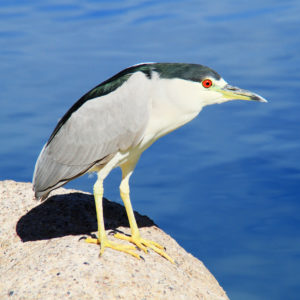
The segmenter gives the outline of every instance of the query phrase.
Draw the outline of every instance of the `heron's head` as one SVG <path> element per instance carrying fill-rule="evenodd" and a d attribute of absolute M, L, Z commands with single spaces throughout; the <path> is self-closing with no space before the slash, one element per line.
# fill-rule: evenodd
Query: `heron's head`
<path fill-rule="evenodd" d="M 238 87 L 228 84 L 223 78 L 215 76 L 210 76 L 212 75 L 208 73 L 203 75 L 199 82 L 199 96 L 204 105 L 208 105 L 212 104 L 221 103 L 233 100 L 242 100 L 264 102 L 268 101 L 259 95 L 248 90 L 242 89 Z"/>
<path fill-rule="evenodd" d="M 242 100 L 264 102 L 268 102 L 264 98 L 250 91 L 230 85 L 215 71 L 203 65 L 178 63 L 160 63 L 152 65 L 154 66 L 153 70 L 158 71 L 160 79 L 165 79 L 173 86 L 168 90 L 172 90 L 175 98 L 181 99 L 180 102 L 186 105 L 188 100 L 190 106 L 195 108 L 196 110 L 199 104 L 200 109 L 204 106 L 213 104 L 226 102 L 232 100 Z"/>

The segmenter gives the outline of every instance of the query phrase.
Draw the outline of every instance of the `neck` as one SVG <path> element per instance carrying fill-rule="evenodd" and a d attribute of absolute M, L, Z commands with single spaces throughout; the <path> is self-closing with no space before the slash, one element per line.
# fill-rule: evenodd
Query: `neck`
<path fill-rule="evenodd" d="M 189 122 L 197 116 L 201 110 L 202 106 L 196 93 L 190 83 L 186 81 L 178 79 L 166 80 L 160 79 L 158 80 L 154 80 L 152 90 L 153 91 L 151 99 L 151 108 L 149 122 L 146 127 L 143 140 L 141 144 L 149 146 L 159 138 Z"/>

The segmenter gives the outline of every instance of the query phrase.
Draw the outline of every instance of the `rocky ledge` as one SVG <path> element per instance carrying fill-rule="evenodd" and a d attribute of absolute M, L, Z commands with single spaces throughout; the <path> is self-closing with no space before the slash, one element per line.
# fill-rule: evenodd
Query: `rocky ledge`
<path fill-rule="evenodd" d="M 228 299 L 226 294 L 204 264 L 180 247 L 175 240 L 161 230 L 148 217 L 135 214 L 143 237 L 154 240 L 165 246 L 169 255 L 176 261 L 174 265 L 151 250 L 148 254 L 139 252 L 143 258 L 139 260 L 129 255 L 109 249 L 99 258 L 99 246 L 85 243 L 82 238 L 96 232 L 97 227 L 93 195 L 79 191 L 61 188 L 53 192 L 48 200 L 42 203 L 34 201 L 31 183 L 8 181 L 0 181 L 0 299 L 134 299 L 221 299 Z M 107 232 L 120 231 L 129 234 L 128 222 L 124 208 L 120 204 L 104 200 L 104 210 Z"/>

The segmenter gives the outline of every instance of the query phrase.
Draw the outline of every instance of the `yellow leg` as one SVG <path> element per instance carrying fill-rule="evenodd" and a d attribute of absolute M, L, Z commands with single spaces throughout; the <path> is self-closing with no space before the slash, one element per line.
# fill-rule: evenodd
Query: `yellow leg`
<path fill-rule="evenodd" d="M 129 171 L 127 166 L 122 166 L 122 181 L 120 187 L 120 194 L 125 206 L 131 230 L 131 236 L 128 236 L 118 233 L 114 235 L 117 238 L 128 241 L 134 244 L 146 253 L 147 253 L 147 247 L 150 248 L 173 263 L 175 261 L 163 251 L 164 247 L 157 243 L 153 241 L 144 239 L 140 236 L 140 234 L 135 218 L 133 210 L 131 204 L 129 193 L 129 179 L 132 173 L 132 169 L 129 165 Z"/>
<path fill-rule="evenodd" d="M 101 249 L 100 250 L 100 255 L 102 255 L 106 247 L 110 248 L 123 252 L 130 254 L 136 258 L 140 258 L 140 256 L 132 250 L 135 250 L 135 247 L 130 245 L 117 244 L 108 240 L 105 230 L 103 212 L 103 207 L 102 203 L 103 195 L 103 179 L 98 178 L 94 186 L 94 194 L 96 209 L 97 218 L 98 226 L 98 238 L 87 238 L 85 241 L 89 243 L 100 244 Z"/>

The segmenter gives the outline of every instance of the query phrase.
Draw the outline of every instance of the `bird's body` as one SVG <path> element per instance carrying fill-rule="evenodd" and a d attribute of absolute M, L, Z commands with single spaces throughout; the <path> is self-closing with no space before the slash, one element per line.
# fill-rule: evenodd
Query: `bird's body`
<path fill-rule="evenodd" d="M 131 241 L 144 250 L 149 247 L 172 261 L 161 249 L 158 244 L 140 238 L 129 199 L 129 179 L 139 158 L 143 151 L 159 138 L 190 121 L 198 115 L 202 108 L 206 105 L 238 99 L 265 101 L 262 97 L 244 90 L 229 86 L 216 72 L 209 68 L 200 65 L 171 63 L 149 63 L 136 65 L 124 70 L 97 86 L 77 101 L 64 116 L 57 125 L 47 143 L 42 150 L 37 161 L 33 178 L 34 191 L 37 198 L 46 198 L 50 191 L 59 187 L 71 180 L 88 172 L 98 172 L 98 179 L 94 187 L 94 191 L 98 221 L 98 239 L 88 239 L 88 241 L 101 244 L 101 252 L 106 246 L 135 255 L 132 247 L 126 247 L 115 244 L 107 240 L 105 233 L 102 210 L 103 181 L 112 169 L 119 166 L 122 170 L 122 181 L 120 187 L 121 196 L 125 205 L 134 239 L 120 235 L 116 237 Z M 140 242 L 136 241 L 137 235 Z"/>

